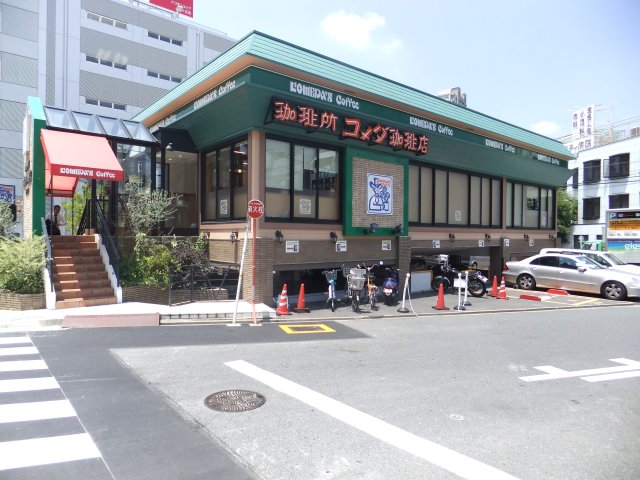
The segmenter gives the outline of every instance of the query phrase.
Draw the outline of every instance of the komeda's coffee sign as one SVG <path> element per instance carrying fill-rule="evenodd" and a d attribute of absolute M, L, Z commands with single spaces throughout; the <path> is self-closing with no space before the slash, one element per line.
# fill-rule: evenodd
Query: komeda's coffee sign
<path fill-rule="evenodd" d="M 327 131 L 337 135 L 344 139 L 348 138 L 358 140 L 369 145 L 376 145 L 387 146 L 397 150 L 403 150 L 419 155 L 427 155 L 429 139 L 426 135 L 383 125 L 379 123 L 372 124 L 356 117 L 343 116 L 330 111 L 320 110 L 313 107 L 301 105 L 294 105 L 286 101 L 274 99 L 271 108 L 273 120 L 281 123 L 294 124 L 312 131 Z"/>

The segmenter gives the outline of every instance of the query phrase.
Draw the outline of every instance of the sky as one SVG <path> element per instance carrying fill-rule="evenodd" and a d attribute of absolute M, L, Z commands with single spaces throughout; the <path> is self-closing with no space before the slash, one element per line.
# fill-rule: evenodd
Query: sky
<path fill-rule="evenodd" d="M 596 127 L 640 116 L 640 27 L 640 0 L 397 0 L 393 2 L 373 0 L 312 1 L 300 0 L 238 0 L 234 1 L 194 0 L 194 22 L 226 33 L 230 38 L 238 40 L 254 30 L 261 32 L 431 94 L 459 86 L 467 96 L 467 107 L 493 117 L 554 138 L 571 133 L 572 113 L 589 105 L 596 105 Z"/>

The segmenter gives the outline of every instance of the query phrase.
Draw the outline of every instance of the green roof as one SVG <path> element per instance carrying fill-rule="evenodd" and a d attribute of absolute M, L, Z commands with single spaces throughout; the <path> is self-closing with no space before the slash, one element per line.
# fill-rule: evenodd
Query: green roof
<path fill-rule="evenodd" d="M 557 154 L 563 158 L 574 158 L 561 142 L 494 118 L 468 108 L 459 106 L 434 96 L 363 70 L 256 31 L 249 34 L 224 53 L 202 68 L 137 115 L 133 120 L 142 121 L 162 109 L 217 72 L 231 64 L 244 55 L 250 55 L 277 64 L 305 72 L 351 88 L 365 91 L 424 111 L 427 118 L 430 113 L 459 122 L 475 129 L 479 129 Z"/>

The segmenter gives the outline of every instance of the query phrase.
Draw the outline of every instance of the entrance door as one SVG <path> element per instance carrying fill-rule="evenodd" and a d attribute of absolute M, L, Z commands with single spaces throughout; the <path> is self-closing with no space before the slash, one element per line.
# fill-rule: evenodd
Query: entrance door
<path fill-rule="evenodd" d="M 174 233 L 184 235 L 197 235 L 198 225 L 197 182 L 197 154 L 192 152 L 165 150 L 164 177 L 164 189 L 171 194 L 179 196 L 175 204 L 176 210 L 172 217 L 165 222 L 165 230 Z"/>

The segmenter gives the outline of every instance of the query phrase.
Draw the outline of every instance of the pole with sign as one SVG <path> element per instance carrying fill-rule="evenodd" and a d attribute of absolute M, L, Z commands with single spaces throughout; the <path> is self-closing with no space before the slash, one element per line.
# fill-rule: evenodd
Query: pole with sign
<path fill-rule="evenodd" d="M 252 315 L 253 321 L 252 326 L 258 326 L 256 314 L 255 301 L 255 274 L 256 252 L 255 244 L 256 242 L 256 230 L 257 220 L 263 216 L 264 212 L 264 205 L 259 199 L 253 199 L 248 202 L 248 216 L 251 218 L 253 235 L 252 236 Z"/>

